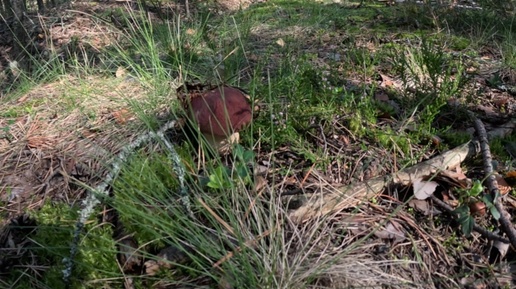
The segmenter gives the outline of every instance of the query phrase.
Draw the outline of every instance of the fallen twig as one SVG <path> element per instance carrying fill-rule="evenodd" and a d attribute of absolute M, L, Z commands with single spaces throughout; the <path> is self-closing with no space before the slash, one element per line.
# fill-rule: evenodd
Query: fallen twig
<path fill-rule="evenodd" d="M 483 161 L 486 178 L 486 182 L 489 192 L 493 198 L 493 202 L 496 208 L 500 213 L 499 221 L 503 231 L 507 234 L 511 244 L 516 249 L 516 231 L 510 221 L 510 216 L 503 206 L 500 200 L 499 196 L 501 195 L 498 186 L 496 179 L 493 173 L 492 161 L 492 157 L 490 151 L 487 135 L 485 128 L 482 122 L 471 113 L 470 116 L 474 119 L 474 123 L 475 129 L 477 133 L 480 144 L 481 152 L 483 157 Z"/>
<path fill-rule="evenodd" d="M 467 158 L 476 155 L 479 150 L 476 142 L 469 142 L 456 148 L 446 152 L 436 157 L 409 168 L 404 169 L 390 175 L 374 178 L 360 183 L 337 187 L 331 184 L 321 184 L 318 192 L 308 195 L 308 200 L 302 206 L 288 213 L 290 218 L 295 223 L 302 223 L 313 218 L 322 216 L 348 208 L 356 206 L 365 200 L 370 199 L 380 193 L 389 185 L 395 183 L 405 185 L 409 185 L 413 180 L 424 177 L 434 175 L 438 172 L 458 165 Z"/>
<path fill-rule="evenodd" d="M 179 180 L 181 201 L 189 214 L 192 215 L 185 182 L 185 172 L 179 156 L 175 150 L 173 145 L 165 138 L 164 133 L 175 126 L 176 121 L 172 120 L 163 125 L 156 133 L 151 131 L 139 137 L 131 143 L 124 147 L 117 156 L 115 160 L 111 165 L 111 169 L 108 173 L 103 182 L 96 187 L 89 189 L 89 194 L 83 202 L 83 208 L 80 212 L 80 217 L 76 225 L 70 250 L 70 256 L 64 259 L 65 268 L 63 271 L 63 278 L 65 283 L 65 287 L 69 289 L 70 283 L 70 279 L 73 269 L 75 257 L 78 251 L 80 237 L 86 221 L 93 212 L 94 208 L 100 203 L 100 198 L 109 196 L 109 187 L 114 179 L 120 171 L 123 164 L 132 153 L 138 148 L 152 140 L 156 139 L 162 142 L 170 152 L 170 158 L 174 164 L 174 168 Z"/>

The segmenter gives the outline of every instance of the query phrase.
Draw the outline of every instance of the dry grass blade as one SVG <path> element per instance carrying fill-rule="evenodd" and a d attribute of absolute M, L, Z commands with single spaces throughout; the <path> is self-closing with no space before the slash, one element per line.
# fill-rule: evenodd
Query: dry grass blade
<path fill-rule="evenodd" d="M 271 234 L 272 232 L 279 229 L 280 225 L 278 224 L 276 228 L 267 230 L 259 236 L 253 239 L 249 240 L 248 240 L 243 244 L 247 247 L 251 248 L 257 245 L 257 242 Z M 242 251 L 242 247 L 238 246 L 233 252 L 230 252 L 223 257 L 212 265 L 212 267 L 216 268 L 220 268 L 220 265 L 228 260 L 236 254 Z"/>
<path fill-rule="evenodd" d="M 197 198 L 197 200 L 213 217 L 229 232 L 234 236 L 235 236 L 235 234 L 233 228 L 226 222 L 216 213 L 200 198 Z"/>

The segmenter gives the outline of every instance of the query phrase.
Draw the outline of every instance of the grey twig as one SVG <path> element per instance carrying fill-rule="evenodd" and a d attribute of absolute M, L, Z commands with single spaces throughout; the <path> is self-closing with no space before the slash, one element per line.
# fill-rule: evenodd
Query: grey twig
<path fill-rule="evenodd" d="M 483 158 L 483 162 L 486 178 L 486 185 L 492 197 L 493 195 L 493 201 L 496 208 L 500 213 L 500 217 L 499 221 L 502 229 L 507 235 L 509 239 L 512 246 L 516 249 L 516 231 L 512 224 L 507 216 L 510 216 L 506 210 L 504 209 L 503 205 L 500 201 L 500 193 L 497 182 L 493 173 L 492 161 L 492 157 L 490 151 L 487 135 L 485 128 L 482 122 L 471 113 L 470 112 L 470 117 L 472 117 L 474 121 L 474 126 L 477 133 L 480 144 L 481 151 Z"/>
<path fill-rule="evenodd" d="M 76 224 L 70 251 L 70 256 L 64 260 L 65 268 L 63 271 L 63 278 L 65 283 L 65 287 L 69 289 L 70 283 L 70 278 L 72 274 L 74 264 L 74 260 L 77 253 L 81 234 L 85 223 L 89 217 L 93 212 L 94 208 L 100 203 L 99 197 L 105 197 L 109 196 L 109 187 L 114 179 L 120 171 L 123 164 L 129 156 L 139 147 L 153 139 L 158 139 L 164 144 L 170 153 L 170 157 L 174 164 L 174 168 L 179 180 L 181 200 L 188 213 L 192 215 L 190 203 L 185 182 L 185 171 L 182 165 L 181 160 L 174 147 L 166 138 L 164 135 L 166 131 L 174 127 L 177 121 L 171 120 L 164 125 L 156 132 L 149 132 L 141 136 L 123 148 L 111 165 L 111 169 L 103 181 L 97 187 L 89 189 L 89 194 L 83 202 L 83 208 L 80 212 L 80 218 Z"/>

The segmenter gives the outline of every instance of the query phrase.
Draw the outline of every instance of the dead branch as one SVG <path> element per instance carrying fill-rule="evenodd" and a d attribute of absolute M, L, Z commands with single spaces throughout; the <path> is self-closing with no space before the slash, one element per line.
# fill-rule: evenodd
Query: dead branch
<path fill-rule="evenodd" d="M 516 248 L 516 231 L 513 226 L 510 220 L 510 216 L 506 210 L 504 209 L 503 205 L 500 201 L 500 197 L 496 196 L 501 196 L 496 179 L 493 173 L 492 159 L 489 146 L 488 141 L 487 133 L 484 126 L 482 122 L 472 114 L 469 115 L 473 117 L 475 129 L 478 135 L 481 151 L 483 158 L 484 169 L 484 173 L 486 177 L 486 182 L 489 192 L 493 196 L 495 208 L 500 212 L 500 216 L 499 221 L 503 231 L 506 233 L 513 247 Z"/>
<path fill-rule="evenodd" d="M 308 200 L 300 207 L 287 214 L 294 223 L 302 223 L 314 218 L 324 216 L 333 212 L 337 212 L 347 208 L 354 207 L 364 201 L 372 198 L 383 191 L 388 186 L 395 183 L 405 185 L 409 185 L 413 180 L 434 175 L 439 172 L 459 165 L 467 158 L 474 156 L 479 152 L 478 143 L 472 141 L 444 153 L 434 158 L 405 169 L 387 176 L 383 176 L 371 179 L 360 183 L 343 186 L 321 185 L 318 192 L 308 195 Z"/>

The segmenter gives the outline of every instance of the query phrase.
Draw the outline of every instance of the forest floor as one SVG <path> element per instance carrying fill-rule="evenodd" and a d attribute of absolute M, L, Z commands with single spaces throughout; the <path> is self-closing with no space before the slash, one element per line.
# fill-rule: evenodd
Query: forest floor
<path fill-rule="evenodd" d="M 479 119 L 487 129 L 495 174 L 506 219 L 512 220 L 516 207 L 514 157 L 516 153 L 515 115 L 516 109 L 516 28 L 511 17 L 495 10 L 471 9 L 470 4 L 436 7 L 411 3 L 286 1 L 235 2 L 191 3 L 187 16 L 185 6 L 162 0 L 144 8 L 130 1 L 118 2 L 73 1 L 38 15 L 30 13 L 30 66 L 20 68 L 7 27 L 0 27 L 0 215 L 0 288 L 108 288 L 112 287 L 141 288 L 511 288 L 515 286 L 515 249 L 495 238 L 508 238 L 498 221 L 500 212 L 493 205 L 481 153 L 470 153 L 455 163 L 433 164 L 431 172 L 424 175 L 418 167 L 477 139 L 472 120 Z M 183 125 L 185 116 L 177 88 L 186 83 L 208 88 L 229 84 L 246 90 L 255 106 L 253 123 L 240 133 L 240 143 L 224 156 L 207 152 L 189 139 Z M 127 146 L 149 131 L 156 131 L 170 120 L 178 120 L 166 134 L 174 150 L 160 141 L 149 141 L 121 159 Z M 73 237 L 84 205 L 93 194 L 101 201 L 87 218 L 77 245 Z M 111 172 L 117 172 L 104 197 L 97 190 Z M 67 257 L 75 261 L 70 280 L 63 277 Z M 185 178 L 190 208 L 183 208 L 181 192 Z M 473 223 L 492 232 L 496 237 L 485 236 L 473 230 Z M 413 168 L 409 181 L 399 181 L 399 176 Z M 371 188 L 377 180 L 385 180 L 380 188 Z M 78 245 L 76 257 L 69 252 Z"/>

